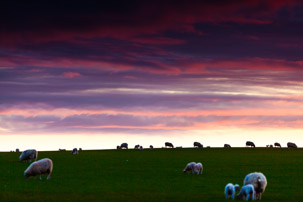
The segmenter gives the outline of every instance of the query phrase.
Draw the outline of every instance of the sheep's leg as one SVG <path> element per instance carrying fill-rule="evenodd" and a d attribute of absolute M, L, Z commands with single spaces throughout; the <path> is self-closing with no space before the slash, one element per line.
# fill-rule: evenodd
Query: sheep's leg
<path fill-rule="evenodd" d="M 41 175 L 40 174 L 39 177 L 41 181 L 42 179 Z"/>
<path fill-rule="evenodd" d="M 230 198 L 229 197 L 228 193 L 224 194 L 226 195 L 226 199 Z"/>
<path fill-rule="evenodd" d="M 231 196 L 234 201 L 234 199 L 235 193 L 232 193 L 232 196 Z"/>
<path fill-rule="evenodd" d="M 50 178 L 50 173 L 47 177 L 47 180 L 51 179 Z"/>
<path fill-rule="evenodd" d="M 246 199 L 244 200 L 248 201 L 250 196 L 248 193 L 246 196 Z"/>

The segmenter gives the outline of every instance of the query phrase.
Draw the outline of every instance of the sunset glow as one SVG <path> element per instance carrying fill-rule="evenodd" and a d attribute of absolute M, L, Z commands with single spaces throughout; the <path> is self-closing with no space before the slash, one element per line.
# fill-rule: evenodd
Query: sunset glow
<path fill-rule="evenodd" d="M 131 148 L 138 143 L 148 148 L 151 143 L 155 147 L 163 147 L 165 141 L 173 142 L 176 146 L 191 147 L 194 141 L 200 142 L 205 146 L 221 147 L 226 143 L 236 147 L 245 146 L 245 141 L 252 140 L 259 147 L 279 142 L 285 147 L 288 141 L 296 142 L 299 147 L 303 147 L 303 20 L 302 15 L 303 9 L 301 1 L 274 1 L 251 0 L 247 1 L 188 1 L 184 2 L 166 1 L 157 1 L 150 3 L 141 1 L 102 3 L 65 2 L 59 7 L 49 2 L 3 3 L 0 33 L 0 136 L 1 140 L 0 151 L 34 148 L 41 150 L 71 149 L 76 146 L 85 149 L 113 149 L 123 142 L 128 142 Z"/>

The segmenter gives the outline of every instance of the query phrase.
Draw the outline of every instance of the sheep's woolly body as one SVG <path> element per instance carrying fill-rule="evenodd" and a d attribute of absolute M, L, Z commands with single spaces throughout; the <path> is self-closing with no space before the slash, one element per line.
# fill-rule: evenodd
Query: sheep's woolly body
<path fill-rule="evenodd" d="M 228 183 L 225 187 L 224 194 L 225 192 L 226 199 L 229 199 L 230 196 L 233 200 L 234 199 L 235 193 L 235 192 L 239 190 L 239 186 L 238 184 L 234 185 L 232 183 Z"/>
<path fill-rule="evenodd" d="M 256 195 L 254 187 L 252 184 L 248 184 L 244 186 L 243 186 L 240 191 L 241 192 L 237 195 L 237 199 L 249 200 L 250 196 L 252 200 L 255 200 L 255 195 Z"/>
<path fill-rule="evenodd" d="M 33 149 L 34 150 L 27 150 L 23 151 L 19 158 L 21 162 L 22 161 L 29 161 L 31 162 L 32 160 L 36 160 L 38 156 L 38 151 L 37 151 Z"/>
<path fill-rule="evenodd" d="M 49 179 L 53 169 L 53 164 L 52 160 L 48 158 L 45 158 L 38 161 L 32 163 L 24 172 L 25 177 L 27 178 L 31 176 L 35 176 L 40 175 L 40 180 L 42 174 L 48 174 L 47 180 L 48 179 Z"/>
<path fill-rule="evenodd" d="M 263 173 L 257 172 L 253 173 L 251 173 L 246 176 L 244 180 L 244 185 L 248 185 L 249 184 L 253 185 L 254 189 L 256 193 L 256 199 L 261 199 L 261 194 L 264 192 L 267 185 L 267 180 Z"/>
<path fill-rule="evenodd" d="M 192 174 L 194 172 L 196 165 L 196 163 L 195 162 L 191 162 L 189 163 L 188 163 L 183 171 L 185 173 L 188 171 L 192 171 Z"/>
<path fill-rule="evenodd" d="M 198 174 L 201 172 L 202 175 L 203 169 L 202 162 L 201 164 L 200 162 L 196 164 L 195 167 L 194 171 L 197 175 Z"/>

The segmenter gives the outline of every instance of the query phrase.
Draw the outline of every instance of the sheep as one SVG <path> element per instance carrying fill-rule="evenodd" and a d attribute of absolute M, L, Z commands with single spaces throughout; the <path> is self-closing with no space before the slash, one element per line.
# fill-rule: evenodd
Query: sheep
<path fill-rule="evenodd" d="M 244 180 L 244 185 L 252 184 L 256 193 L 256 199 L 260 199 L 261 201 L 261 194 L 264 192 L 267 185 L 267 180 L 263 173 L 259 172 L 255 172 L 247 175 L 246 176 Z"/>
<path fill-rule="evenodd" d="M 143 150 L 143 146 L 140 146 L 140 150 Z"/>
<path fill-rule="evenodd" d="M 154 148 L 153 145 L 150 145 L 150 149 L 152 150 Z"/>
<path fill-rule="evenodd" d="M 203 145 L 199 142 L 195 142 L 193 143 L 194 147 L 201 148 L 203 148 Z"/>
<path fill-rule="evenodd" d="M 250 196 L 252 200 L 255 200 L 256 198 L 256 193 L 253 185 L 252 184 L 248 184 L 244 186 L 241 189 L 239 194 L 237 195 L 237 199 L 242 200 L 249 200 Z"/>
<path fill-rule="evenodd" d="M 246 144 L 246 146 L 250 146 L 255 148 L 255 144 L 253 142 L 249 141 L 247 141 Z"/>
<path fill-rule="evenodd" d="M 79 148 L 79 151 L 82 151 L 82 148 Z"/>
<path fill-rule="evenodd" d="M 16 152 L 20 152 L 20 151 L 17 147 Z"/>
<path fill-rule="evenodd" d="M 34 162 L 24 171 L 24 175 L 27 180 L 30 176 L 35 176 L 39 175 L 40 180 L 42 180 L 41 175 L 44 174 L 48 174 L 47 179 L 48 181 L 50 178 L 50 176 L 52 172 L 53 168 L 53 164 L 52 160 L 48 158 L 45 158 L 38 161 Z"/>
<path fill-rule="evenodd" d="M 74 148 L 71 153 L 74 154 L 78 154 L 78 149 L 76 148 Z"/>
<path fill-rule="evenodd" d="M 169 147 L 174 148 L 173 144 L 169 142 L 165 142 L 165 147 Z"/>
<path fill-rule="evenodd" d="M 195 170 L 196 171 L 197 167 L 196 169 L 196 163 L 195 162 L 191 162 L 187 164 L 183 171 L 185 173 L 188 171 L 192 171 L 193 174 Z"/>
<path fill-rule="evenodd" d="M 122 148 L 128 149 L 128 144 L 126 143 L 122 143 L 120 147 L 120 149 L 124 149 Z"/>
<path fill-rule="evenodd" d="M 281 149 L 281 147 L 280 143 L 276 143 L 278 142 L 274 143 L 275 148 L 276 147 L 280 147 Z"/>
<path fill-rule="evenodd" d="M 116 148 L 118 149 L 122 149 L 121 148 L 118 144 Z"/>
<path fill-rule="evenodd" d="M 289 142 L 287 144 L 288 149 L 289 148 L 297 148 L 297 145 L 295 143 Z"/>
<path fill-rule="evenodd" d="M 60 149 L 59 147 L 59 151 L 66 151 L 66 149 Z"/>
<path fill-rule="evenodd" d="M 232 183 L 228 183 L 225 187 L 225 191 L 224 191 L 226 199 L 229 199 L 230 196 L 234 201 L 234 197 L 237 190 L 238 192 L 240 189 L 240 188 L 238 184 L 233 185 Z"/>
<path fill-rule="evenodd" d="M 182 146 L 178 146 L 175 148 L 180 149 L 182 148 Z"/>
<path fill-rule="evenodd" d="M 22 161 L 26 161 L 27 163 L 27 161 L 32 162 L 30 161 L 35 160 L 36 162 L 38 155 L 38 151 L 37 151 L 34 149 L 30 150 L 27 150 L 23 151 L 19 158 L 21 162 Z"/>
<path fill-rule="evenodd" d="M 232 147 L 228 144 L 224 144 L 224 148 L 230 148 Z"/>
<path fill-rule="evenodd" d="M 139 145 L 135 145 L 134 149 L 139 149 L 140 145 L 138 144 Z"/>
<path fill-rule="evenodd" d="M 202 176 L 203 168 L 203 167 L 202 163 L 198 162 L 195 166 L 195 171 L 194 172 L 199 175 L 200 171 Z"/>

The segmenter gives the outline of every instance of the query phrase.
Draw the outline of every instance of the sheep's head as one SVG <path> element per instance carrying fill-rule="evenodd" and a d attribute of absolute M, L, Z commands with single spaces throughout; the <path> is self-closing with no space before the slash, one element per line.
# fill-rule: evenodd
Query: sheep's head
<path fill-rule="evenodd" d="M 235 186 L 235 191 L 239 191 L 240 190 L 240 186 L 238 184 L 235 184 L 234 188 Z"/>

